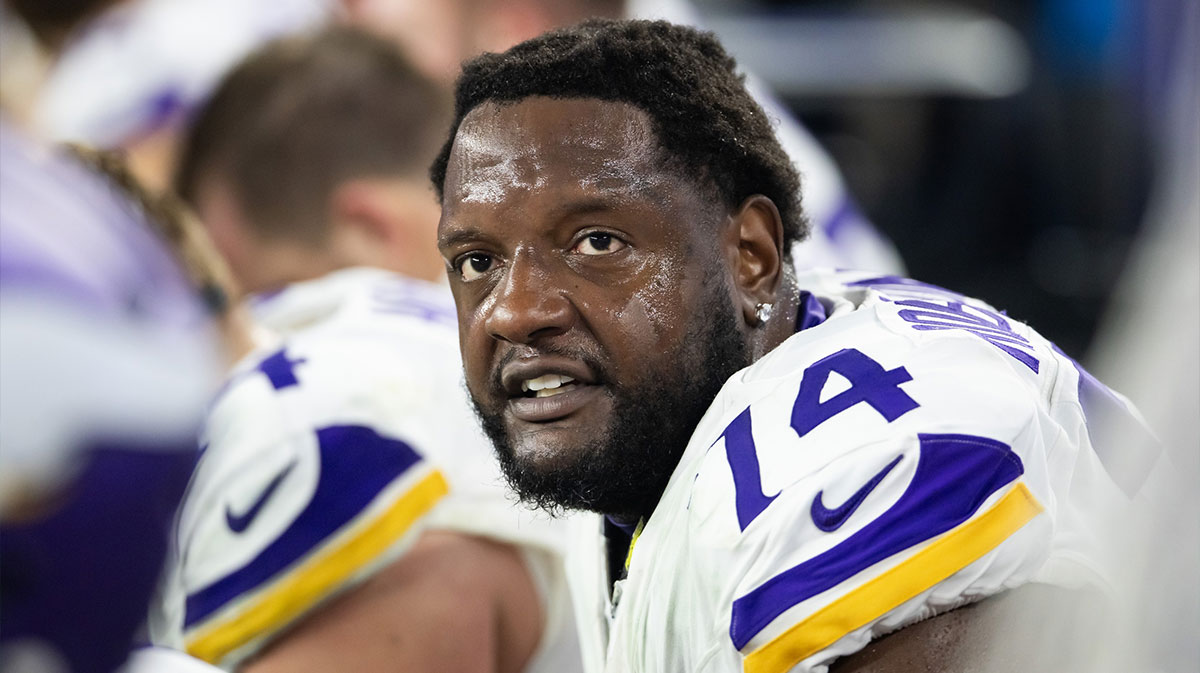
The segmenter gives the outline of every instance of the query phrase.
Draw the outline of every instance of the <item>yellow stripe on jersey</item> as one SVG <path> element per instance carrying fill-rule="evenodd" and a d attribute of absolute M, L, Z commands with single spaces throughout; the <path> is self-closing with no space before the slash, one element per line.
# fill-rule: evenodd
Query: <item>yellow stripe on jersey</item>
<path fill-rule="evenodd" d="M 899 565 L 826 606 L 751 653 L 744 660 L 744 673 L 783 673 L 801 661 L 828 647 L 847 634 L 866 625 L 960 570 L 990 551 L 1026 524 L 1043 509 L 1025 485 L 1020 482 L 992 507 L 975 519 L 955 529 Z"/>
<path fill-rule="evenodd" d="M 448 492 L 448 485 L 440 471 L 433 470 L 385 511 L 336 548 L 320 553 L 288 573 L 263 595 L 233 617 L 208 627 L 187 642 L 186 649 L 189 654 L 211 663 L 217 663 L 231 652 L 261 635 L 275 630 L 298 616 L 316 602 L 323 598 L 357 571 L 376 558 L 409 530 L 414 523 Z"/>
<path fill-rule="evenodd" d="M 632 560 L 633 550 L 645 526 L 645 519 L 643 516 L 639 521 L 631 537 L 631 539 L 624 564 L 624 569 L 628 571 Z"/>

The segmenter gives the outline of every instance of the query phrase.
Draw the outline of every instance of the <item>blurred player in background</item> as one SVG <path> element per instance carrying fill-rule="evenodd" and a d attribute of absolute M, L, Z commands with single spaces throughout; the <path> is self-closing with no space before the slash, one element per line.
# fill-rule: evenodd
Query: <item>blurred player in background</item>
<path fill-rule="evenodd" d="M 166 186 L 187 116 L 207 97 L 223 73 L 256 45 L 273 37 L 328 22 L 347 22 L 392 39 L 422 72 L 449 87 L 462 60 L 486 51 L 499 51 L 553 28 L 569 25 L 591 16 L 657 18 L 698 26 L 701 18 L 687 0 L 440 0 L 434 3 L 423 0 L 145 0 L 115 9 L 74 44 L 55 71 L 37 109 L 38 119 L 55 137 L 126 149 L 139 176 L 151 185 Z M 861 213 L 830 156 L 769 91 L 751 76 L 750 89 L 778 126 L 778 137 L 804 177 L 802 187 L 814 233 L 798 245 L 793 257 L 799 268 L 820 265 L 903 273 L 903 264 L 896 250 Z"/>
<path fill-rule="evenodd" d="M 486 51 L 498 52 L 552 29 L 567 26 L 591 17 L 664 19 L 679 24 L 701 26 L 701 16 L 687 0 L 455 0 L 433 3 L 416 0 L 340 0 L 348 20 L 384 35 L 401 45 L 430 75 L 450 85 L 458 74 L 460 62 Z M 812 235 L 797 243 L 791 255 L 798 269 L 819 266 L 872 270 L 887 273 L 903 273 L 903 262 L 892 244 L 873 227 L 856 205 L 830 155 L 752 73 L 748 77 L 748 89 L 770 117 L 782 145 L 803 177 L 801 188 L 806 214 L 812 225 Z"/>
<path fill-rule="evenodd" d="M 126 658 L 165 555 L 168 526 L 196 459 L 195 431 L 221 365 L 210 314 L 220 307 L 204 302 L 156 229 L 155 213 L 128 199 L 110 183 L 22 128 L 21 110 L 37 87 L 37 77 L 80 23 L 108 2 L 10 2 L 2 6 L 3 56 L 0 63 L 4 105 L 0 126 L 0 400 L 0 667 L 6 671 L 112 671 Z M 24 91 L 9 89 L 27 77 Z"/>
<path fill-rule="evenodd" d="M 605 514 L 591 520 L 575 575 L 588 670 L 662 672 L 886 671 L 1092 671 L 1088 647 L 1034 653 L 1023 646 L 1039 629 L 1026 615 L 1068 623 L 1101 639 L 1108 581 L 1101 532 L 1141 485 L 1145 472 L 1120 469 L 1098 422 L 1119 414 L 1146 435 L 1135 411 L 1037 333 L 978 300 L 912 280 L 853 272 L 793 272 L 790 244 L 806 234 L 794 170 L 729 58 L 711 35 L 663 23 L 598 21 L 555 32 L 467 63 L 457 86 L 455 125 L 430 173 L 444 205 L 438 236 L 456 300 L 468 389 L 513 488 L 529 503 Z"/>
<path fill-rule="evenodd" d="M 168 187 L 181 136 L 193 111 L 211 92 L 224 73 L 257 46 L 274 37 L 309 28 L 328 19 L 328 0 L 138 0 L 116 4 L 77 35 L 51 73 L 34 110 L 36 120 L 53 138 L 124 150 L 137 177 L 154 190 Z"/>
<path fill-rule="evenodd" d="M 563 524 L 518 507 L 507 497 L 486 438 L 477 429 L 462 387 L 452 300 L 441 283 L 445 268 L 434 252 L 437 210 L 424 173 L 447 119 L 445 93 L 415 72 L 388 41 L 345 28 L 271 43 L 232 71 L 197 117 L 185 146 L 178 178 L 179 190 L 197 209 L 242 286 L 250 293 L 256 319 L 284 336 L 282 342 L 256 352 L 238 365 L 207 422 L 206 448 L 180 516 L 176 557 L 151 624 L 152 639 L 230 669 L 253 671 L 572 671 L 581 666 L 562 561 Z"/>

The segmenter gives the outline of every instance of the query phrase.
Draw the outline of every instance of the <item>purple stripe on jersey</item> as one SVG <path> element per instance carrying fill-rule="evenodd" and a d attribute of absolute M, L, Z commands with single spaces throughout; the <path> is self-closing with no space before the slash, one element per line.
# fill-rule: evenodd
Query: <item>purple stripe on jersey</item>
<path fill-rule="evenodd" d="M 733 603 L 730 636 L 739 650 L 775 619 L 792 607 L 834 587 L 858 573 L 891 556 L 952 529 L 970 518 L 990 495 L 1018 478 L 1024 471 L 1022 462 L 1008 445 L 988 438 L 951 434 L 919 434 L 920 456 L 912 481 L 896 503 L 885 513 L 827 551 L 778 574 Z"/>
<path fill-rule="evenodd" d="M 407 443 L 379 435 L 371 428 L 360 426 L 332 426 L 316 431 L 320 454 L 319 481 L 311 500 L 289 527 L 247 564 L 214 583 L 188 596 L 186 600 L 185 628 L 189 628 L 212 615 L 231 601 L 264 585 L 320 548 L 324 542 L 357 516 L 388 486 L 422 459 Z"/>
<path fill-rule="evenodd" d="M 1135 496 L 1147 478 L 1162 449 L 1161 444 L 1151 431 L 1128 407 L 1126 403 L 1073 359 L 1055 345 L 1054 350 L 1072 363 L 1078 373 L 1078 397 L 1083 411 L 1091 445 L 1105 469 L 1116 484 L 1130 497 Z"/>
<path fill-rule="evenodd" d="M 822 323 L 827 319 L 827 313 L 824 307 L 814 295 L 807 291 L 801 291 L 796 323 L 795 331 L 799 331 L 813 327 Z"/>
<path fill-rule="evenodd" d="M 166 552 L 168 532 L 177 504 L 191 473 L 196 454 L 194 442 L 180 441 L 178 446 L 145 448 L 145 442 L 100 445 L 83 453 L 85 464 L 46 517 L 0 524 L 0 593 L 4 604 L 0 616 L 0 644 L 26 638 L 39 638 L 52 644 L 70 664 L 72 671 L 112 671 L 125 659 L 137 629 L 141 626 Z"/>

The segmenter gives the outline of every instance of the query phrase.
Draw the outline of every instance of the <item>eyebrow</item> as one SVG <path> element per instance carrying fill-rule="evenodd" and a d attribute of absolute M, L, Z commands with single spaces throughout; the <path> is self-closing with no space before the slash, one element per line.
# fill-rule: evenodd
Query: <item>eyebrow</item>
<path fill-rule="evenodd" d="M 477 229 L 456 228 L 445 234 L 439 233 L 437 237 L 437 245 L 439 248 L 452 247 L 465 243 L 477 241 L 482 238 Z"/>
<path fill-rule="evenodd" d="M 611 212 L 619 210 L 623 199 L 618 197 L 600 196 L 586 196 L 571 200 L 556 206 L 549 212 L 548 219 L 553 222 L 558 223 L 570 218 L 597 213 Z M 478 227 L 468 224 L 453 226 L 443 234 L 439 233 L 437 241 L 438 248 L 445 248 L 484 241 L 495 241 L 491 234 L 481 232 Z M 639 197 L 651 200 L 658 194 L 658 190 L 651 189 L 640 192 Z"/>
<path fill-rule="evenodd" d="M 575 216 L 616 210 L 619 199 L 604 197 L 586 197 L 571 201 L 556 207 L 551 212 L 551 218 L 558 221 Z"/>
<path fill-rule="evenodd" d="M 615 209 L 615 199 L 599 197 L 589 197 L 571 201 L 556 207 L 550 212 L 550 219 L 555 222 L 560 222 L 568 218 L 600 212 L 607 212 Z M 462 226 L 453 226 L 437 236 L 437 244 L 439 248 L 452 247 L 491 238 L 472 225 L 468 224 Z"/>

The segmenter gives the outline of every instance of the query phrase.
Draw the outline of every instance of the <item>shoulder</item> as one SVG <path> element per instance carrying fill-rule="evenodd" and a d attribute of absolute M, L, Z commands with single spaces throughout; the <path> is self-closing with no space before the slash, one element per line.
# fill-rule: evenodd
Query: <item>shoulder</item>
<path fill-rule="evenodd" d="M 178 578 L 185 596 L 184 639 L 188 651 L 208 661 L 234 662 L 329 595 L 360 579 L 410 545 L 423 517 L 449 490 L 444 474 L 427 459 L 421 447 L 429 435 L 398 406 L 390 417 L 383 413 L 378 394 L 361 394 L 343 380 L 357 378 L 334 357 L 326 369 L 323 349 L 296 347 L 289 343 L 245 360 L 213 407 L 205 434 L 206 448 L 181 511 L 178 536 L 180 551 Z"/>
<path fill-rule="evenodd" d="M 1063 384 L 1062 372 L 1064 360 L 1046 340 L 1024 324 L 1009 319 L 982 302 L 937 289 L 919 294 L 908 291 L 886 294 L 873 287 L 827 282 L 820 297 L 829 314 L 823 322 L 793 335 L 773 351 L 728 380 L 694 435 L 693 443 L 708 446 L 741 432 L 759 448 L 775 447 L 802 458 L 791 473 L 804 476 L 860 448 L 925 433 L 981 435 L 1009 444 L 1018 443 L 1036 417 L 1047 412 Z"/>
<path fill-rule="evenodd" d="M 749 534 L 751 522 L 774 500 L 762 494 L 795 494 L 809 503 L 823 489 L 827 500 L 854 495 L 855 489 L 879 476 L 871 491 L 877 501 L 891 483 L 897 497 L 909 487 L 918 462 L 928 467 L 952 462 L 976 478 L 992 470 L 1005 475 L 987 494 L 1033 469 L 1043 472 L 1049 448 L 1062 440 L 1063 430 L 1050 412 L 1062 362 L 1047 342 L 1026 326 L 1004 318 L 984 304 L 956 296 L 939 301 L 966 311 L 996 315 L 1027 347 L 1018 358 L 978 334 L 955 326 L 944 330 L 914 330 L 897 314 L 936 300 L 886 296 L 871 288 L 839 285 L 839 292 L 824 295 L 831 313 L 822 324 L 798 332 L 766 356 L 729 379 L 697 429 L 681 463 L 680 483 L 689 481 L 692 504 L 726 507 L 737 514 L 734 525 Z M 1031 359 L 1037 361 L 1037 373 L 1026 364 Z M 796 508 L 774 508 L 782 514 Z M 841 484 L 854 487 L 841 493 Z"/>
<path fill-rule="evenodd" d="M 266 415 L 273 423 L 257 423 L 259 432 L 279 438 L 281 434 L 302 433 L 325 426 L 350 424 L 367 425 L 387 434 L 405 437 L 416 444 L 433 445 L 438 428 L 457 418 L 468 407 L 460 385 L 461 368 L 453 335 L 440 321 L 429 320 L 375 308 L 382 284 L 373 282 L 334 307 L 289 307 L 294 317 L 304 311 L 329 313 L 302 328 L 290 330 L 281 342 L 251 354 L 238 365 L 217 397 L 207 426 L 213 440 L 228 432 L 249 433 L 252 420 Z"/>
<path fill-rule="evenodd" d="M 1051 458 L 1055 445 L 1072 442 L 1051 410 L 1063 363 L 1046 340 L 985 304 L 940 290 L 912 292 L 906 282 L 893 292 L 841 282 L 823 295 L 832 312 L 824 324 L 799 332 L 767 356 L 730 379 L 697 430 L 664 500 L 681 506 L 693 558 L 718 549 L 707 576 L 730 578 L 712 594 L 731 597 L 725 614 L 733 646 L 751 662 L 775 661 L 779 671 L 804 661 L 811 667 L 856 650 L 876 635 L 1034 578 L 1050 553 L 1055 504 L 1064 497 Z"/>

